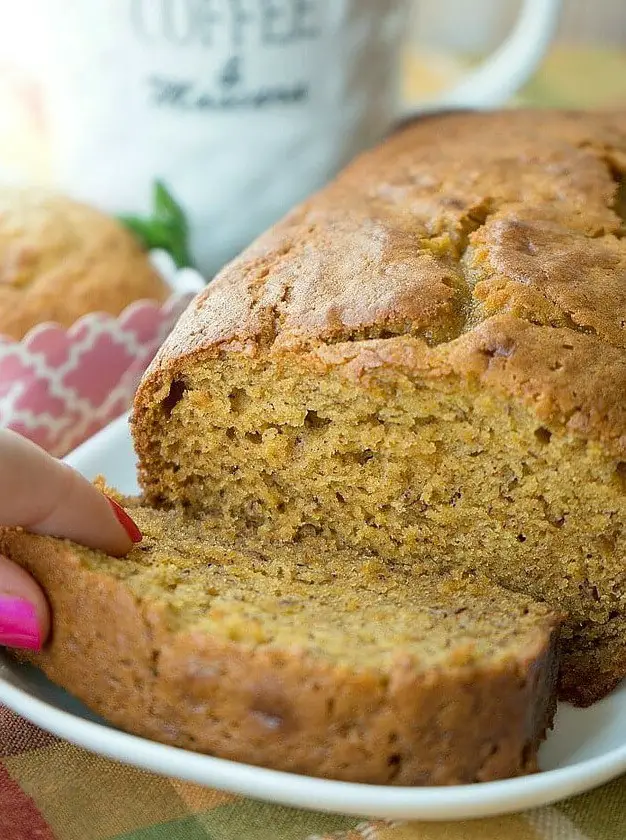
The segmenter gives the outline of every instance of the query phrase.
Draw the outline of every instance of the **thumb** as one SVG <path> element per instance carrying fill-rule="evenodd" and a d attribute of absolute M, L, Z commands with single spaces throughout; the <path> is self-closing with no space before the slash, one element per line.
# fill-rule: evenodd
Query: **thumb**
<path fill-rule="evenodd" d="M 0 645 L 31 650 L 40 650 L 50 631 L 50 613 L 48 604 L 43 592 L 33 578 L 22 569 L 4 557 L 0 555 Z"/>

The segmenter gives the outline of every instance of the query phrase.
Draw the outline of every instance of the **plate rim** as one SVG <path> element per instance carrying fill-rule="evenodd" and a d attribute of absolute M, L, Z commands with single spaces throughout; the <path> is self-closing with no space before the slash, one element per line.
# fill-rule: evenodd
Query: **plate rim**
<path fill-rule="evenodd" d="M 376 818 L 440 820 L 466 819 L 500 815 L 551 804 L 566 797 L 582 793 L 609 781 L 626 772 L 626 742 L 596 757 L 525 776 L 491 782 L 441 787 L 401 787 L 345 782 L 301 775 L 237 762 L 191 751 L 143 738 L 58 708 L 5 678 L 0 671 L 0 702 L 32 723 L 65 740 L 114 760 L 160 774 L 287 806 Z M 128 413 L 115 420 L 63 459 L 80 470 L 83 461 L 102 457 L 101 447 L 113 444 L 119 446 L 119 435 L 128 438 Z M 100 471 L 107 472 L 103 463 Z"/>
<path fill-rule="evenodd" d="M 626 771 L 626 743 L 602 755 L 563 767 L 505 780 L 443 787 L 370 785 L 311 777 L 247 764 L 195 752 L 143 738 L 60 709 L 16 686 L 0 675 L 0 702 L 38 726 L 65 740 L 117 761 L 164 775 L 287 806 L 377 818 L 445 820 L 496 816 L 550 804 L 560 799 L 581 793 L 607 782 Z"/>

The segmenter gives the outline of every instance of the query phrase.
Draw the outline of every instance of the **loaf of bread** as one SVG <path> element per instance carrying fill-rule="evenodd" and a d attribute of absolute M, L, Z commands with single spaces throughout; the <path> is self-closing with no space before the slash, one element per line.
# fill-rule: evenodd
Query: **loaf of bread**
<path fill-rule="evenodd" d="M 54 635 L 42 654 L 30 658 L 51 677 L 115 724 L 149 738 L 227 758 L 310 775 L 381 784 L 453 784 L 504 778 L 535 770 L 537 747 L 552 720 L 555 704 L 557 622 L 546 608 L 480 579 L 457 579 L 441 575 L 417 575 L 405 564 L 384 564 L 374 557 L 349 551 L 323 556 L 315 538 L 276 548 L 230 536 L 206 522 L 186 519 L 177 513 L 142 508 L 126 501 L 145 539 L 122 561 L 58 540 L 13 532 L 0 533 L 0 550 L 32 572 L 48 593 L 54 617 Z"/>
<path fill-rule="evenodd" d="M 7 530 L 0 535 L 0 550 L 34 574 L 49 595 L 55 619 L 52 641 L 32 661 L 112 722 L 146 737 L 232 759 L 324 777 L 373 783 L 448 784 L 501 778 L 535 770 L 537 747 L 553 717 L 559 676 L 559 695 L 584 706 L 607 693 L 626 673 L 626 232 L 622 173 L 626 173 L 626 115 L 522 112 L 434 117 L 418 121 L 354 163 L 332 185 L 297 209 L 228 267 L 192 304 L 144 378 L 136 398 L 132 422 L 144 499 L 124 501 L 146 537 L 123 561 L 57 540 Z"/>
<path fill-rule="evenodd" d="M 35 324 L 52 321 L 69 328 L 80 316 L 96 311 L 119 315 L 128 304 L 140 299 L 165 300 L 170 293 L 167 285 L 154 269 L 133 236 L 115 220 L 86 205 L 80 204 L 65 197 L 34 188 L 23 189 L 2 187 L 0 191 L 0 334 L 20 340 Z"/>
<path fill-rule="evenodd" d="M 495 114 L 462 114 L 422 119 L 356 161 L 331 185 L 298 208 L 233 262 L 191 305 L 144 378 L 136 398 L 133 419 L 141 481 L 150 505 L 183 506 L 217 521 L 226 529 L 287 547 L 314 536 L 321 559 L 346 550 L 377 559 L 392 577 L 397 566 L 410 566 L 415 574 L 483 575 L 507 590 L 524 593 L 565 615 L 560 696 L 583 706 L 608 693 L 626 673 L 626 234 L 623 187 L 626 170 L 626 114 L 508 112 Z"/>

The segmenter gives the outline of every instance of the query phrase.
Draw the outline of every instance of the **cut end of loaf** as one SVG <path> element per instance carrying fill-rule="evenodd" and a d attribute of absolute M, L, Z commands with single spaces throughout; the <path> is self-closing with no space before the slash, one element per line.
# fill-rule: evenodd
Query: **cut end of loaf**
<path fill-rule="evenodd" d="M 389 563 L 410 565 L 414 569 L 473 573 L 477 570 L 507 589 L 526 593 L 568 616 L 561 690 L 563 698 L 585 704 L 609 691 L 626 673 L 626 570 L 624 566 L 626 502 L 621 463 L 593 442 L 586 443 L 556 427 L 548 427 L 530 411 L 480 387 L 480 383 L 433 375 L 418 367 L 420 348 L 408 338 L 334 347 L 332 359 L 313 352 L 296 360 L 279 354 L 248 359 L 233 353 L 180 364 L 174 374 L 147 382 L 135 410 L 134 427 L 143 486 L 152 503 L 163 506 L 181 503 L 220 522 L 221 527 L 287 545 L 313 537 L 328 555 L 351 547 Z M 588 652 L 588 668 L 575 652 L 582 647 Z M 162 386 L 150 392 L 155 380 Z"/>

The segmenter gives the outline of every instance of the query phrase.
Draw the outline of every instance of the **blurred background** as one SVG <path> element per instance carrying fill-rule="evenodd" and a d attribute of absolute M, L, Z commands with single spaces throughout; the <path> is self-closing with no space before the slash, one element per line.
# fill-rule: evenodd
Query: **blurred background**
<path fill-rule="evenodd" d="M 515 102 L 570 107 L 626 105 L 626 0 L 564 0 L 558 36 L 547 58 L 534 78 L 518 96 Z M 416 0 L 413 20 L 411 44 L 407 58 L 406 88 L 408 97 L 416 97 L 435 93 L 460 77 L 467 66 L 489 52 L 502 41 L 514 21 L 520 6 L 519 0 Z"/>
<path fill-rule="evenodd" d="M 626 107 L 626 0 L 563 0 L 563 8 L 557 37 L 547 56 L 532 79 L 509 104 L 563 107 Z M 503 40 L 515 19 L 521 4 L 519 0 L 415 0 L 410 37 L 406 53 L 403 81 L 405 97 L 410 100 L 420 100 L 435 95 L 458 80 L 470 66 L 492 51 Z M 0 54 L 0 175 L 28 173 L 29 178 L 45 181 L 49 168 L 48 149 L 43 141 L 41 113 L 36 93 L 3 62 Z"/>
<path fill-rule="evenodd" d="M 516 0 L 460 0 L 438 0 L 438 2 L 416 2 L 416 24 L 427 41 L 469 52 L 473 51 L 488 50 L 497 44 L 515 19 L 520 3 Z M 618 46 L 626 44 L 626 5 L 623 0 L 565 0 L 559 37 L 564 41 L 605 43 Z"/>

